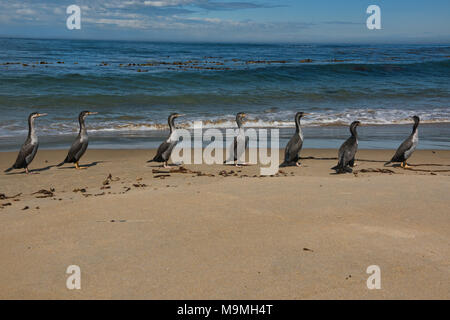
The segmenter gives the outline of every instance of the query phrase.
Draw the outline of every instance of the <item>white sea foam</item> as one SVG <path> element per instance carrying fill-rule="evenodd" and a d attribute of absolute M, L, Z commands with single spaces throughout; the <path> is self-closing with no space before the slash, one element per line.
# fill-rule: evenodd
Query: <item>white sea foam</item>
<path fill-rule="evenodd" d="M 302 125 L 306 127 L 311 126 L 345 126 L 355 120 L 359 120 L 366 125 L 389 125 L 410 124 L 412 115 L 418 115 L 423 123 L 450 123 L 450 108 L 436 108 L 422 111 L 413 110 L 385 109 L 374 110 L 370 109 L 356 109 L 320 111 L 314 111 L 302 110 L 310 114 L 302 118 Z M 90 133 L 100 133 L 152 131 L 168 130 L 166 119 L 148 122 L 141 120 L 132 122 L 115 118 L 97 120 L 93 118 L 86 124 Z M 295 126 L 293 119 L 295 111 L 287 111 L 277 110 L 273 112 L 248 113 L 248 118 L 245 124 L 246 127 L 267 128 L 289 128 Z M 237 127 L 233 115 L 228 115 L 201 118 L 188 115 L 182 118 L 177 119 L 176 125 L 180 128 L 193 129 L 195 121 L 202 121 L 203 129 L 214 128 L 224 129 Z M 40 133 L 46 135 L 64 135 L 73 134 L 78 131 L 78 124 L 73 121 L 54 121 L 49 117 L 44 121 L 40 121 L 37 127 Z M 27 135 L 27 123 L 17 121 L 0 122 L 0 137 Z"/>

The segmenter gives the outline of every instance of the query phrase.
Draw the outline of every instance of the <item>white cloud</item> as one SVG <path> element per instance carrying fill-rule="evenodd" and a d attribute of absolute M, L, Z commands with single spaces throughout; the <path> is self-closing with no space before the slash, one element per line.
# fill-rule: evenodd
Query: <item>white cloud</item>
<path fill-rule="evenodd" d="M 28 8 L 24 8 L 16 10 L 16 13 L 20 15 L 35 15 L 36 13 L 37 12 L 33 10 Z"/>

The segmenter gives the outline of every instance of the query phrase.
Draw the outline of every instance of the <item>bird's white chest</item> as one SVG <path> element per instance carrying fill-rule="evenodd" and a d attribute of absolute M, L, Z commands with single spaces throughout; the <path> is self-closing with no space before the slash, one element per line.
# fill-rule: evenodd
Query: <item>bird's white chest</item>
<path fill-rule="evenodd" d="M 38 139 L 36 135 L 31 135 L 31 144 L 35 145 L 36 144 L 38 143 Z"/>
<path fill-rule="evenodd" d="M 88 140 L 88 136 L 86 130 L 82 130 L 80 133 L 79 138 L 80 136 L 80 142 L 84 142 Z"/>
<path fill-rule="evenodd" d="M 404 156 L 407 160 L 415 150 L 418 144 L 418 139 L 419 141 L 418 134 L 418 129 L 414 134 L 412 138 L 412 145 L 410 149 L 405 151 L 405 152 Z"/>
<path fill-rule="evenodd" d="M 243 129 L 239 129 L 239 131 L 236 138 L 237 138 L 237 140 L 241 142 L 241 141 L 245 141 L 245 133 Z"/>
<path fill-rule="evenodd" d="M 416 147 L 418 143 L 419 138 L 418 135 L 418 131 L 417 129 L 413 136 L 412 143 L 413 141 L 413 147 Z"/>
<path fill-rule="evenodd" d="M 303 141 L 304 138 L 302 130 L 300 129 L 298 134 L 301 140 Z"/>
<path fill-rule="evenodd" d="M 169 144 L 170 143 L 178 141 L 178 136 L 176 132 L 176 130 L 174 130 L 170 135 L 168 139 L 166 140 Z"/>

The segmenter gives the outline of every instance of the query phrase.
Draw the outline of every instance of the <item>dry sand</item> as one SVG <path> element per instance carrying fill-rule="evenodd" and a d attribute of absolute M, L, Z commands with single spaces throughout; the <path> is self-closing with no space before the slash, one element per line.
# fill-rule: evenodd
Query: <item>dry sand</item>
<path fill-rule="evenodd" d="M 144 162 L 153 156 L 154 150 L 89 150 L 81 162 L 91 166 L 85 170 L 75 170 L 70 164 L 60 169 L 51 167 L 65 157 L 65 151 L 40 150 L 30 168 L 40 170 L 34 175 L 0 173 L 0 192 L 10 199 L 0 199 L 0 298 L 63 299 L 161 299 L 304 299 L 335 298 L 340 299 L 425 298 L 450 299 L 450 151 L 418 150 L 409 163 L 419 165 L 410 170 L 391 168 L 392 172 L 369 172 L 383 167 L 383 162 L 393 154 L 392 150 L 360 150 L 357 155 L 357 174 L 333 175 L 330 168 L 336 161 L 336 150 L 303 150 L 301 156 L 317 158 L 302 160 L 303 168 L 282 168 L 283 173 L 273 177 L 258 177 L 258 166 L 238 168 L 221 165 L 185 165 L 191 171 L 165 174 L 151 172 L 157 165 Z M 81 290 L 67 290 L 65 270 L 70 264 L 81 267 Z M 366 269 L 370 264 L 381 267 L 381 290 L 368 290 Z M 15 160 L 16 153 L 0 153 L 0 168 L 5 169 Z M 32 194 L 43 189 L 51 192 Z"/>

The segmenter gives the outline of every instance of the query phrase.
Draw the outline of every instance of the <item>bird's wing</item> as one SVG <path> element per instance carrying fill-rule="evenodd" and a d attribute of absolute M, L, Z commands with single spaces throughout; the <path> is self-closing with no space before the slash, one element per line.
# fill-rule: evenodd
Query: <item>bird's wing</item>
<path fill-rule="evenodd" d="M 290 162 L 297 161 L 298 159 L 298 154 L 302 147 L 303 142 L 297 134 L 290 139 L 290 140 L 286 146 L 285 151 L 285 157 L 284 161 L 286 162 Z"/>
<path fill-rule="evenodd" d="M 357 150 L 357 146 L 356 141 L 354 137 L 350 137 L 350 138 L 346 140 L 340 148 L 338 158 L 339 156 L 339 161 L 338 165 L 342 166 L 343 167 L 347 166 L 350 161 L 354 158 Z"/>
<path fill-rule="evenodd" d="M 80 158 L 77 158 L 77 156 L 83 148 L 83 144 L 81 141 L 80 137 L 77 137 L 77 138 L 73 143 L 69 151 L 65 160 L 65 162 L 75 162 Z"/>
<path fill-rule="evenodd" d="M 82 142 L 82 145 L 78 152 L 75 155 L 75 159 L 76 161 L 80 160 L 80 159 L 86 151 L 88 146 L 88 140 L 86 140 Z"/>
<path fill-rule="evenodd" d="M 163 156 L 163 157 L 167 162 L 170 159 L 172 152 L 175 146 L 177 145 L 178 141 L 170 141 L 172 142 L 168 142 L 168 148 L 164 151 Z"/>
<path fill-rule="evenodd" d="M 405 160 L 404 155 L 405 157 L 405 152 L 413 147 L 412 136 L 409 136 L 398 148 L 396 151 L 396 152 L 391 160 L 393 162 L 400 162 Z"/>
<path fill-rule="evenodd" d="M 25 167 L 32 161 L 37 150 L 38 144 L 32 144 L 27 140 L 23 145 L 18 155 L 15 164 L 12 166 L 15 168 L 23 168 Z"/>
<path fill-rule="evenodd" d="M 166 152 L 170 149 L 171 145 L 171 143 L 167 141 L 162 142 L 158 148 L 157 153 L 153 159 L 155 161 L 159 161 L 161 162 L 169 160 L 167 159 L 169 158 L 165 158 Z"/>

